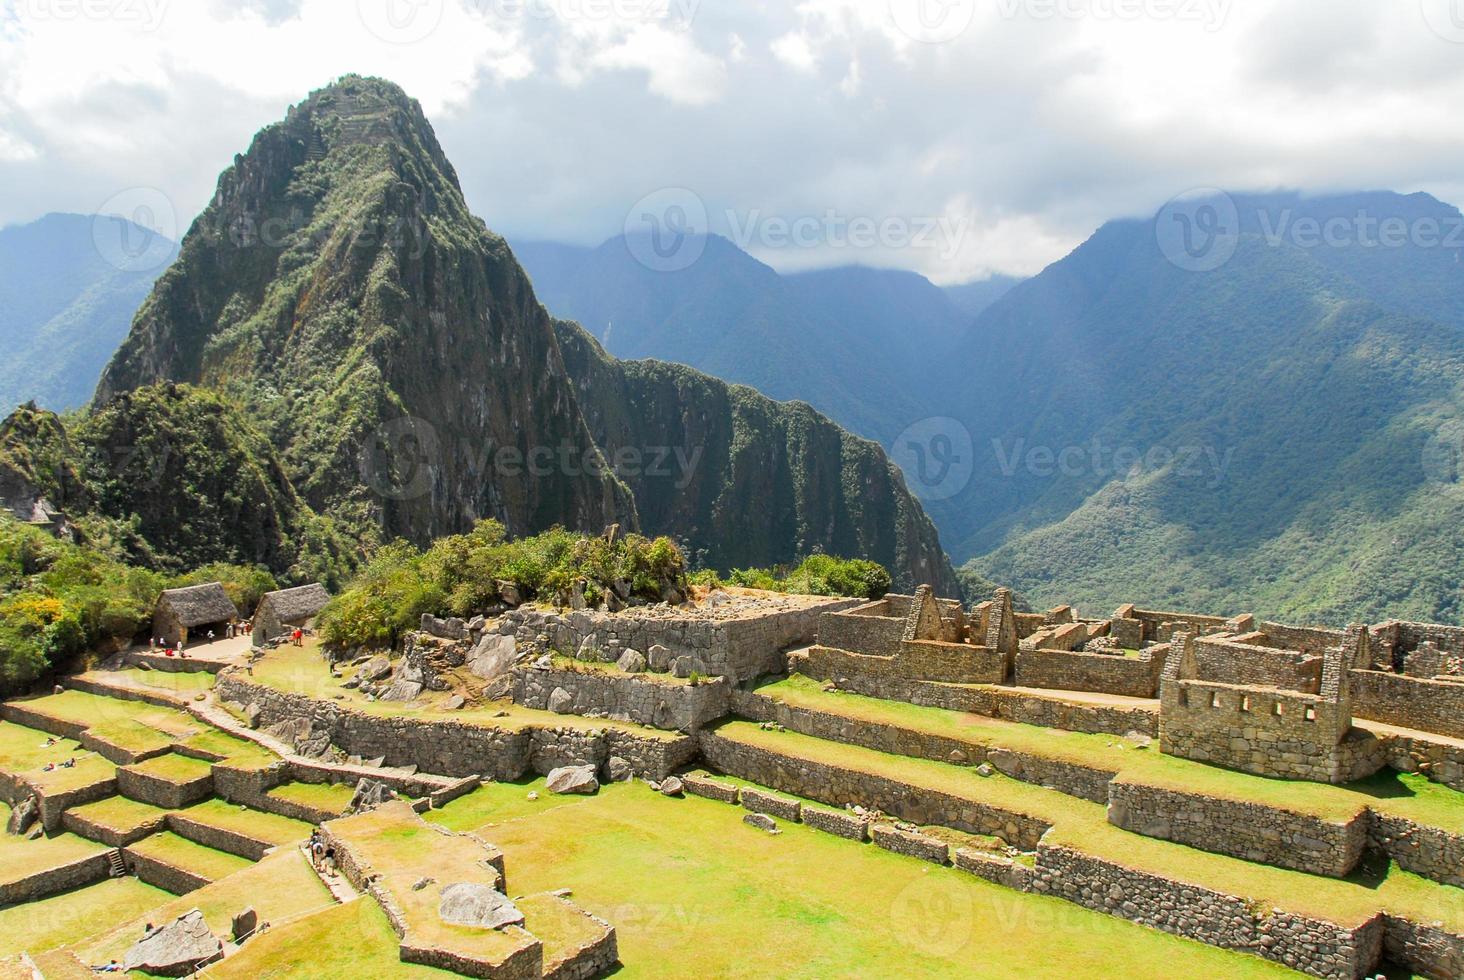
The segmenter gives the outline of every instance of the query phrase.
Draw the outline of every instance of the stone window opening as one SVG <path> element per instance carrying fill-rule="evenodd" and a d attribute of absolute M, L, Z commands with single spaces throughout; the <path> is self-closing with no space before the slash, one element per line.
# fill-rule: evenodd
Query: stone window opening
<path fill-rule="evenodd" d="M 1273 713 L 1276 717 L 1280 717 L 1284 715 L 1284 706 L 1280 701 L 1274 703 L 1273 708 Z"/>
<path fill-rule="evenodd" d="M 1220 697 L 1219 692 L 1211 692 L 1211 701 L 1210 706 L 1213 708 L 1220 708 Z"/>
<path fill-rule="evenodd" d="M 1304 713 L 1304 720 L 1310 722 L 1316 722 L 1316 709 L 1312 706 L 1306 706 Z"/>
<path fill-rule="evenodd" d="M 1239 710 L 1247 713 L 1251 711 L 1251 704 L 1250 697 L 1247 695 L 1242 697 Z"/>

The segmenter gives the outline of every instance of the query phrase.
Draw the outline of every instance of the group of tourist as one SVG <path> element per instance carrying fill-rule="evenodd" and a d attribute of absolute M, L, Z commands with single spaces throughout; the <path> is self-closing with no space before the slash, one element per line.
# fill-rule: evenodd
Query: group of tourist
<path fill-rule="evenodd" d="M 60 762 L 47 762 L 42 768 L 41 772 L 51 772 L 61 769 L 69 769 L 74 767 L 77 761 L 73 756 Z M 42 746 L 44 748 L 51 748 L 57 746 L 59 742 L 58 738 L 51 736 L 46 739 Z M 79 744 L 73 751 L 77 752 L 81 751 Z"/>
<path fill-rule="evenodd" d="M 335 849 L 325 841 L 318 829 L 312 832 L 308 847 L 312 865 L 316 871 L 331 877 L 335 876 L 336 858 Z"/>

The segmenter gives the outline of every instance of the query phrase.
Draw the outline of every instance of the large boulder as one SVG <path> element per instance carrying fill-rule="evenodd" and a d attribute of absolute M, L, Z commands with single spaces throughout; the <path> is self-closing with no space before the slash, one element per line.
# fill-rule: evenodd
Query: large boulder
<path fill-rule="evenodd" d="M 199 965 L 219 954 L 222 948 L 220 940 L 211 932 L 200 910 L 193 909 L 174 921 L 152 932 L 136 943 L 124 956 L 123 967 L 126 971 L 140 970 L 157 976 L 180 977 L 193 973 Z"/>
<path fill-rule="evenodd" d="M 362 777 L 356 786 L 350 806 L 351 810 L 359 812 L 376 808 L 394 797 L 393 791 L 383 782 Z"/>
<path fill-rule="evenodd" d="M 671 651 L 663 645 L 655 644 L 650 647 L 648 653 L 648 666 L 651 671 L 659 673 L 666 673 L 670 671 L 673 658 Z"/>
<path fill-rule="evenodd" d="M 392 673 L 392 666 L 390 661 L 385 655 L 378 655 L 373 657 L 358 671 L 357 676 L 366 681 L 372 682 L 384 679 Z"/>
<path fill-rule="evenodd" d="M 557 686 L 550 694 L 547 705 L 549 711 L 559 714 L 567 714 L 572 712 L 574 704 L 574 697 L 565 689 Z"/>
<path fill-rule="evenodd" d="M 547 776 L 546 787 L 551 793 L 562 794 L 594 795 L 600 786 L 593 765 L 582 766 L 567 766 L 554 769 Z"/>
<path fill-rule="evenodd" d="M 421 681 L 407 680 L 399 677 L 379 696 L 379 700 L 386 701 L 408 702 L 416 698 L 423 691 L 424 685 Z"/>
<path fill-rule="evenodd" d="M 704 661 L 700 657 L 686 656 L 676 657 L 672 664 L 672 674 L 678 678 L 689 678 L 694 674 L 700 676 L 705 675 L 707 669 Z"/>
<path fill-rule="evenodd" d="M 497 580 L 495 584 L 500 598 L 504 604 L 510 607 L 516 607 L 522 604 L 523 596 L 517 585 L 509 581 L 503 580 Z"/>
<path fill-rule="evenodd" d="M 633 770 L 629 762 L 620 756 L 611 756 L 606 762 L 606 773 L 610 782 L 624 782 L 630 780 L 633 776 Z"/>
<path fill-rule="evenodd" d="M 439 916 L 446 924 L 489 929 L 495 929 L 524 923 L 524 916 L 514 904 L 503 894 L 482 883 L 461 882 L 445 886 L 442 890 L 439 905 Z"/>
<path fill-rule="evenodd" d="M 627 673 L 641 673 L 647 670 L 647 660 L 640 652 L 633 649 L 627 649 L 619 658 L 617 665 L 620 670 Z"/>
<path fill-rule="evenodd" d="M 468 658 L 469 670 L 477 677 L 490 682 L 503 675 L 516 661 L 518 654 L 515 638 L 511 635 L 495 634 L 485 634 L 473 649 Z"/>
<path fill-rule="evenodd" d="M 231 923 L 231 933 L 233 942 L 240 943 L 251 936 L 257 928 L 259 920 L 256 910 L 251 906 L 233 916 Z"/>

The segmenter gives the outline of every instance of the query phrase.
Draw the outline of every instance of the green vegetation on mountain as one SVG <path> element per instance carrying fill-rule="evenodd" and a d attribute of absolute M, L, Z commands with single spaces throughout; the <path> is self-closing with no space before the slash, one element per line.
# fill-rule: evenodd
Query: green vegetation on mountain
<path fill-rule="evenodd" d="M 793 567 L 735 569 L 724 576 L 713 571 L 695 572 L 689 577 L 694 584 L 711 586 L 730 585 L 804 595 L 845 596 L 872 599 L 880 598 L 889 591 L 891 584 L 889 573 L 876 563 L 861 559 L 846 559 L 821 554 L 809 556 Z"/>
<path fill-rule="evenodd" d="M 348 589 L 333 599 L 319 618 L 319 629 L 325 642 L 348 646 L 394 644 L 405 632 L 418 628 L 422 614 L 472 616 L 502 599 L 502 583 L 510 583 L 521 600 L 543 599 L 563 602 L 579 587 L 587 605 L 636 599 L 660 602 L 667 588 L 685 587 L 685 562 L 676 545 L 669 538 L 648 539 L 635 533 L 612 538 L 586 535 L 558 528 L 510 542 L 499 522 L 485 519 L 466 534 L 443 537 L 423 553 L 400 539 L 380 549 Z"/>

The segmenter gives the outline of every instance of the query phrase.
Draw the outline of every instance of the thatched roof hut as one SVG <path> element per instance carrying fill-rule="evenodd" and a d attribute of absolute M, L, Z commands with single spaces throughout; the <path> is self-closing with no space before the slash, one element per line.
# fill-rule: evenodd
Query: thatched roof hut
<path fill-rule="evenodd" d="M 161 594 L 154 612 L 152 634 L 171 646 L 186 643 L 190 634 L 206 634 L 211 628 L 217 636 L 223 627 L 237 618 L 238 611 L 221 583 L 216 582 L 200 585 L 166 590 Z"/>
<path fill-rule="evenodd" d="M 268 593 L 262 597 L 253 617 L 253 638 L 256 645 L 260 645 L 294 628 L 307 626 L 320 612 L 331 598 L 323 585 L 315 583 L 308 585 Z"/>

